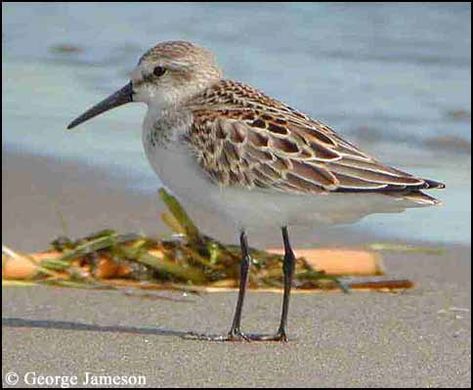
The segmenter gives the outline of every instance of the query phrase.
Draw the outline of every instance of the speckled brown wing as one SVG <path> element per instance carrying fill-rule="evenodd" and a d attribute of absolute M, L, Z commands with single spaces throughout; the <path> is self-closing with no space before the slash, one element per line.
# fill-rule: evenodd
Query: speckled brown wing
<path fill-rule="evenodd" d="M 383 164 L 359 150 L 357 147 L 338 136 L 331 128 L 252 88 L 243 84 L 225 80 L 208 90 L 194 102 L 191 108 L 193 115 L 193 125 L 187 137 L 187 141 L 195 153 L 201 167 L 205 170 L 215 183 L 225 186 L 243 186 L 249 188 L 257 187 L 287 192 L 306 193 L 323 193 L 335 191 L 376 191 L 383 192 L 416 191 L 422 189 L 443 186 L 439 183 L 422 179 Z"/>

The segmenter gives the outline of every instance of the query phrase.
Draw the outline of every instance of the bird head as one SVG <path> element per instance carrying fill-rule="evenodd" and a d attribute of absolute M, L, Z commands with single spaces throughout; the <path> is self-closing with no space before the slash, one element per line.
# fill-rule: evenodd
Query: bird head
<path fill-rule="evenodd" d="M 181 41 L 171 41 L 160 43 L 146 52 L 140 59 L 136 67 L 131 73 L 131 81 L 120 89 L 89 109 L 70 123 L 67 128 L 70 129 L 92 118 L 116 107 L 132 102 L 141 102 L 147 104 L 149 109 L 154 111 L 165 109 L 171 106 L 177 106 L 188 99 L 204 90 L 222 78 L 222 73 L 218 66 L 212 53 L 206 49 L 189 42 Z"/>

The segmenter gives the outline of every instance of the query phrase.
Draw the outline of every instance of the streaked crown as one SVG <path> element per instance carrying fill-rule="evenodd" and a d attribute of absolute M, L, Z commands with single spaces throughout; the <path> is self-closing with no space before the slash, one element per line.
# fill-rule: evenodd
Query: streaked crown
<path fill-rule="evenodd" d="M 172 104 L 178 104 L 182 100 L 193 96 L 221 79 L 222 73 L 216 62 L 214 55 L 208 50 L 189 42 L 183 41 L 169 41 L 160 43 L 146 52 L 140 59 L 136 68 L 132 74 L 133 89 L 136 95 L 134 101 L 142 101 L 151 106 L 157 105 L 163 107 Z"/>

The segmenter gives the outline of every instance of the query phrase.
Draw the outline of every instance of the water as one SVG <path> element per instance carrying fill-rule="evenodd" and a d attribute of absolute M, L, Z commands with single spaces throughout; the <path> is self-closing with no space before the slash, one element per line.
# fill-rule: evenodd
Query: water
<path fill-rule="evenodd" d="M 445 203 L 444 207 L 413 210 L 400 215 L 372 216 L 357 226 L 395 237 L 450 242 L 469 242 L 471 229 L 471 111 L 471 8 L 469 4 L 360 4 L 288 3 L 270 4 L 152 3 L 65 4 L 11 3 L 2 5 L 2 82 L 2 150 L 15 150 L 73 160 L 110 169 L 110 177 L 118 177 L 134 190 L 155 191 L 157 182 L 144 156 L 141 144 L 140 125 L 145 108 L 137 105 L 130 105 L 106 114 L 84 125 L 78 131 L 66 132 L 65 125 L 85 109 L 125 84 L 128 74 L 144 51 L 159 41 L 174 39 L 190 40 L 212 49 L 217 55 L 227 77 L 245 81 L 328 123 L 375 155 L 404 169 L 446 182 L 449 189 L 436 193 Z"/>

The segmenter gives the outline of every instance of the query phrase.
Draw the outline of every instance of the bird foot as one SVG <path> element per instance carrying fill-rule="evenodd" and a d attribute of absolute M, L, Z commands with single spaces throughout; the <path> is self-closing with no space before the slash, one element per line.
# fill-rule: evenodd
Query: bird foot
<path fill-rule="evenodd" d="M 276 334 L 272 335 L 251 335 L 250 337 L 252 341 L 271 341 L 284 342 L 288 342 L 287 334 L 283 331 L 279 331 Z"/>
<path fill-rule="evenodd" d="M 273 335 L 263 335 L 245 334 L 240 331 L 231 331 L 226 335 L 212 335 L 200 334 L 192 332 L 182 337 L 186 339 L 209 341 L 224 342 L 239 342 L 266 341 L 287 342 L 288 340 L 286 333 L 280 331 Z"/>
<path fill-rule="evenodd" d="M 229 341 L 234 342 L 251 341 L 250 337 L 238 330 L 232 330 L 226 335 L 212 335 L 200 334 L 191 332 L 186 335 L 182 338 L 196 340 L 211 341 L 224 342 Z"/>

